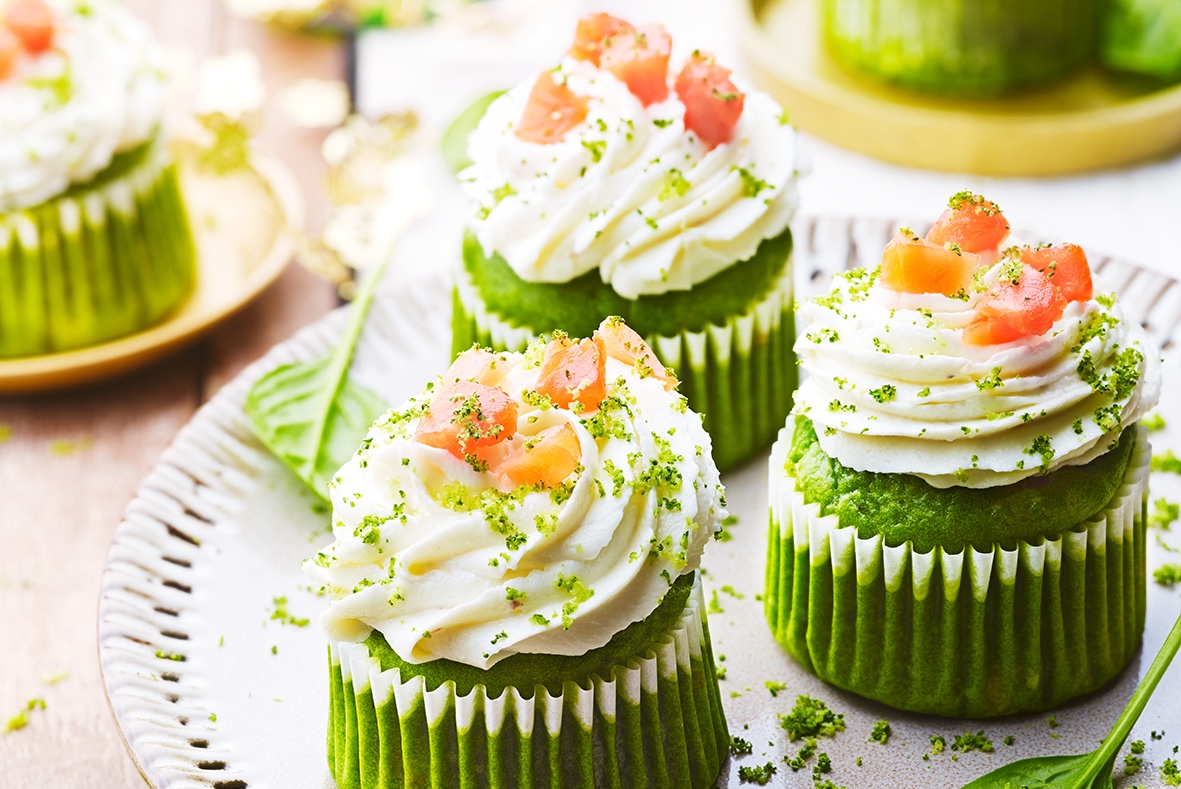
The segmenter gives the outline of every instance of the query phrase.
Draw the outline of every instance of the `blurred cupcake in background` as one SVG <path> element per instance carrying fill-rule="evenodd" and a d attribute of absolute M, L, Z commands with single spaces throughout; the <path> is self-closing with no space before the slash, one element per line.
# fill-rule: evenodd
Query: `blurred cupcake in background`
<path fill-rule="evenodd" d="M 119 4 L 105 0 L 11 0 L 0 5 L 0 151 L 0 357 L 30 356 L 74 349 L 121 337 L 154 325 L 176 308 L 193 288 L 195 274 L 195 252 L 186 212 L 161 125 L 167 93 L 160 52 L 146 27 Z"/>
<path fill-rule="evenodd" d="M 660 24 L 638 26 L 602 13 L 580 20 L 573 45 L 559 65 L 525 81 L 492 103 L 469 139 L 470 167 L 459 176 L 473 203 L 454 302 L 454 352 L 478 344 L 518 351 L 536 336 L 557 330 L 585 336 L 607 315 L 620 315 L 653 346 L 662 363 L 675 368 L 692 406 L 704 414 L 720 468 L 730 468 L 768 445 L 789 409 L 795 381 L 790 222 L 798 205 L 795 133 L 781 107 L 765 94 L 744 90 L 710 54 L 698 50 L 673 60 L 671 39 Z"/>

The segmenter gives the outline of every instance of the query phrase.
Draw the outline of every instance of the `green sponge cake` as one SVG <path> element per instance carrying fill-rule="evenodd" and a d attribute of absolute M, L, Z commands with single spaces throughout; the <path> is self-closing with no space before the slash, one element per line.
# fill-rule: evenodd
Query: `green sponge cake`
<path fill-rule="evenodd" d="M 161 130 L 166 94 L 161 54 L 145 26 L 114 0 L 14 0 L 0 8 L 0 358 L 41 355 L 92 345 L 145 329 L 163 319 L 183 301 L 194 285 L 195 254 L 186 212 Z"/>
<path fill-rule="evenodd" d="M 523 353 L 463 352 L 438 382 L 376 422 L 356 455 L 331 482 L 335 542 L 304 565 L 333 601 L 321 621 L 330 639 L 329 763 L 337 787 L 353 789 L 441 786 L 664 787 L 712 788 L 729 748 L 697 570 L 703 550 L 727 514 L 709 436 L 649 347 L 617 317 L 603 322 L 590 339 L 535 341 Z"/>
<path fill-rule="evenodd" d="M 961 717 L 981 717 L 1044 710 L 1102 686 L 1126 665 L 1140 644 L 1145 615 L 1145 529 L 1150 449 L 1140 418 L 1158 401 L 1161 358 L 1138 323 L 1124 319 L 1114 295 L 1095 288 L 1084 251 L 1072 244 L 1026 246 L 1010 237 L 1007 222 L 995 204 L 967 192 L 958 195 L 924 238 L 904 227 L 885 248 L 881 267 L 840 274 L 831 293 L 800 307 L 808 328 L 796 346 L 807 376 L 797 393 L 794 420 L 781 433 L 770 463 L 771 522 L 764 610 L 776 639 L 807 669 L 840 687 L 902 709 Z"/>
<path fill-rule="evenodd" d="M 492 103 L 468 140 L 471 165 L 459 175 L 472 204 L 454 302 L 454 352 L 477 344 L 518 351 L 532 338 L 556 330 L 584 337 L 607 315 L 621 315 L 682 378 L 682 389 L 693 408 L 704 414 L 718 464 L 724 471 L 768 447 L 789 410 L 795 381 L 790 222 L 798 204 L 796 138 L 784 112 L 767 94 L 745 90 L 708 54 L 698 51 L 670 65 L 671 39 L 660 25 L 634 25 L 606 14 L 591 14 L 580 20 L 573 45 L 561 63 L 513 88 Z"/>

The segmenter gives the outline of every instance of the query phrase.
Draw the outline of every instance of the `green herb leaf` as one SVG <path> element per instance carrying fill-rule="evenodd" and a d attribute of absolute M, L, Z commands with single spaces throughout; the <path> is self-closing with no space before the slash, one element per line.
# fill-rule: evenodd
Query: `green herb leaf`
<path fill-rule="evenodd" d="M 378 284 L 392 256 L 387 254 L 377 268 L 366 277 L 352 306 L 348 322 L 338 343 L 330 356 L 312 361 L 281 365 L 257 381 L 247 396 L 245 410 L 256 436 L 320 497 L 327 499 L 329 482 L 340 467 L 353 455 L 371 424 L 386 408 L 385 399 L 349 379 L 348 371 Z"/>
<path fill-rule="evenodd" d="M 443 158 L 455 174 L 472 164 L 468 155 L 467 144 L 469 135 L 477 126 L 491 104 L 507 91 L 502 90 L 491 93 L 479 99 L 462 111 L 445 131 L 440 141 L 440 148 Z"/>

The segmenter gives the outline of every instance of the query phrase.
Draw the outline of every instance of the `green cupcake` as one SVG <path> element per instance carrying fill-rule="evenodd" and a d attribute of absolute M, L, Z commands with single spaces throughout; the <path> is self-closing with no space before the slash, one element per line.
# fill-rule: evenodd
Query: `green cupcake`
<path fill-rule="evenodd" d="M 920 91 L 956 95 L 990 95 L 1036 86 L 1071 72 L 1094 57 L 1106 5 L 1094 0 L 857 0 L 823 0 L 824 34 L 829 50 L 842 62 L 876 78 Z"/>
<path fill-rule="evenodd" d="M 195 282 L 195 251 L 175 172 L 160 131 L 166 89 L 160 67 L 160 56 L 146 27 L 119 5 L 106 1 L 85 4 L 50 2 L 54 23 L 50 46 L 27 47 L 0 82 L 0 175 L 0 358 L 31 356 L 76 349 L 124 336 L 158 323 L 184 300 Z"/>
<path fill-rule="evenodd" d="M 329 766 L 341 789 L 432 786 L 713 787 L 729 744 L 697 569 L 704 546 L 725 518 L 724 499 L 707 434 L 649 348 L 619 320 L 605 322 L 592 340 L 536 342 L 523 354 L 467 350 L 438 382 L 376 422 L 359 451 L 332 481 L 334 543 L 304 565 L 333 600 L 322 621 L 330 640 Z"/>
<path fill-rule="evenodd" d="M 769 445 L 788 411 L 795 382 L 790 220 L 797 206 L 795 134 L 781 108 L 765 94 L 741 91 L 709 56 L 698 52 L 668 72 L 668 37 L 657 25 L 635 31 L 627 22 L 595 14 L 581 22 L 575 47 L 556 69 L 522 83 L 491 103 L 467 144 L 472 165 L 459 176 L 473 202 L 454 299 L 454 351 L 476 344 L 518 351 L 532 338 L 558 329 L 585 336 L 607 315 L 620 315 L 654 347 L 663 364 L 674 367 L 694 408 L 704 413 L 720 468 L 730 468 Z M 660 81 L 639 83 L 617 61 L 622 56 L 660 59 Z M 613 54 L 595 49 L 630 37 L 647 42 L 641 54 L 632 44 Z M 597 43 L 587 25 L 614 25 L 615 35 Z M 556 126 L 540 107 L 563 119 Z"/>
<path fill-rule="evenodd" d="M 904 228 L 887 247 L 881 268 L 840 274 L 831 294 L 800 307 L 809 329 L 796 345 L 807 376 L 796 395 L 795 422 L 781 432 L 770 462 L 771 517 L 764 610 L 775 637 L 801 664 L 827 682 L 902 709 L 963 718 L 1045 710 L 1103 686 L 1127 664 L 1140 644 L 1145 616 L 1145 535 L 1150 449 L 1140 418 L 1157 402 L 1160 386 L 1159 354 L 1138 324 L 1125 320 L 1113 295 L 1096 291 L 1083 250 L 1073 245 L 1030 247 L 1015 243 L 997 206 L 964 192 L 924 239 Z"/>

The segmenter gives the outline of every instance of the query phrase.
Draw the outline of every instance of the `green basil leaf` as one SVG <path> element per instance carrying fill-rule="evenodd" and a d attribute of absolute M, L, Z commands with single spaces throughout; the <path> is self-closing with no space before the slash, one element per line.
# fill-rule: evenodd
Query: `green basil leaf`
<path fill-rule="evenodd" d="M 446 162 L 454 173 L 458 173 L 472 163 L 468 155 L 467 146 L 468 136 L 478 125 L 490 105 L 507 91 L 500 90 L 489 94 L 481 98 L 462 111 L 444 133 L 440 143 L 441 152 Z"/>
<path fill-rule="evenodd" d="M 1003 766 L 969 783 L 964 789 L 1063 789 L 1076 786 L 1086 771 L 1092 754 L 1077 755 L 1044 757 L 1024 759 Z M 1080 786 L 1106 789 L 1112 786 L 1111 772 L 1109 768 L 1105 773 L 1106 779 L 1094 784 L 1088 781 Z"/>
<path fill-rule="evenodd" d="M 314 361 L 282 365 L 261 378 L 250 391 L 246 403 L 246 411 L 256 434 L 264 444 L 319 496 L 326 499 L 328 494 L 327 484 L 340 467 L 352 456 L 372 423 L 386 408 L 385 399 L 345 377 L 334 397 L 329 397 L 335 388 L 332 359 L 328 357 Z"/>

